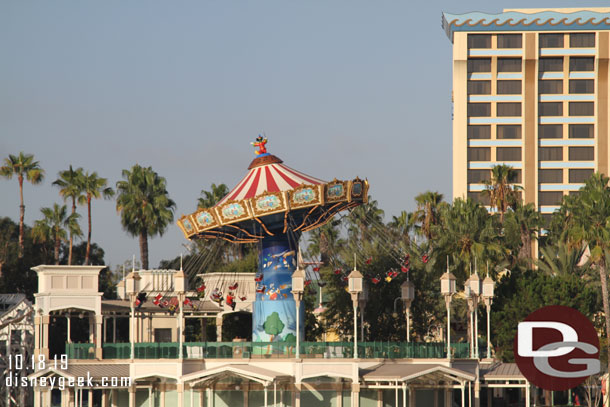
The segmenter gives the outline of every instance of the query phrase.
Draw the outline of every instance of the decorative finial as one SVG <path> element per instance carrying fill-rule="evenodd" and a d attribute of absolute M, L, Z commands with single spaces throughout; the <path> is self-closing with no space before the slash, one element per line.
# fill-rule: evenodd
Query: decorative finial
<path fill-rule="evenodd" d="M 354 270 L 356 270 L 356 265 L 357 261 L 356 257 L 356 253 L 354 253 Z"/>
<path fill-rule="evenodd" d="M 259 156 L 263 155 L 268 154 L 266 148 L 267 138 L 259 134 L 259 136 L 257 137 L 255 142 L 251 142 L 251 146 L 258 147 L 258 150 L 254 153 Z"/>
<path fill-rule="evenodd" d="M 183 253 L 181 253 L 180 256 L 180 271 L 183 271 Z"/>
<path fill-rule="evenodd" d="M 447 255 L 447 273 L 449 273 L 449 255 Z"/>
<path fill-rule="evenodd" d="M 132 272 L 135 272 L 135 255 L 136 254 L 132 255 Z"/>
<path fill-rule="evenodd" d="M 487 277 L 489 277 L 489 260 L 487 260 Z"/>

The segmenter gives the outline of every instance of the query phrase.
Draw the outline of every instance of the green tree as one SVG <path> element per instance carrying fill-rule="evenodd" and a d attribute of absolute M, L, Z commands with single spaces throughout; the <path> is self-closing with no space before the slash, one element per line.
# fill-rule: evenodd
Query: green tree
<path fill-rule="evenodd" d="M 80 200 L 83 194 L 83 184 L 84 178 L 83 169 L 81 168 L 74 170 L 71 164 L 68 170 L 59 172 L 59 176 L 57 180 L 52 183 L 60 188 L 60 194 L 64 200 L 64 201 L 71 200 L 72 206 L 72 214 L 76 214 L 76 204 L 78 200 Z M 70 233 L 69 240 L 69 252 L 67 262 L 68 266 L 72 264 L 73 237 L 74 237 L 73 233 Z M 90 237 L 90 231 L 89 233 L 89 239 Z"/>
<path fill-rule="evenodd" d="M 490 203 L 491 207 L 498 210 L 500 214 L 500 223 L 504 224 L 504 216 L 508 208 L 516 204 L 518 197 L 516 191 L 523 188 L 511 184 L 515 182 L 517 173 L 511 166 L 502 164 L 494 166 L 492 169 L 491 179 L 484 181 L 486 187 L 483 193 L 490 197 Z"/>
<path fill-rule="evenodd" d="M 398 216 L 393 216 L 391 221 L 388 225 L 393 232 L 395 233 L 397 238 L 403 243 L 405 247 L 409 246 L 411 242 L 410 237 L 410 233 L 414 226 L 414 214 L 406 211 L 402 210 Z"/>
<path fill-rule="evenodd" d="M 34 237 L 43 237 L 46 239 L 50 236 L 54 243 L 54 258 L 55 264 L 59 264 L 59 257 L 61 244 L 66 238 L 68 233 L 78 236 L 82 234 L 78 223 L 79 213 L 68 214 L 67 206 L 55 203 L 52 208 L 46 207 L 40 210 L 43 215 L 42 219 L 36 221 L 33 230 Z"/>
<path fill-rule="evenodd" d="M 417 210 L 413 213 L 412 222 L 418 224 L 419 224 L 419 232 L 429 240 L 432 240 L 433 236 L 433 227 L 439 223 L 439 211 L 443 197 L 443 195 L 437 192 L 427 191 L 416 196 L 415 198 L 417 205 Z"/>
<path fill-rule="evenodd" d="M 580 276 L 585 273 L 586 266 L 580 264 L 585 252 L 585 248 L 573 248 L 569 246 L 564 242 L 559 242 L 558 244 L 548 245 L 540 249 L 540 256 L 537 262 L 538 269 L 547 275 L 555 276 L 560 275 L 568 275 L 573 274 Z"/>
<path fill-rule="evenodd" d="M 569 233 L 569 239 L 581 246 L 588 243 L 591 253 L 591 262 L 599 272 L 602 294 L 603 306 L 605 318 L 606 338 L 610 338 L 610 305 L 608 301 L 607 270 L 606 254 L 610 249 L 610 190 L 608 186 L 609 178 L 603 174 L 595 173 L 585 182 L 585 186 L 581 188 L 578 195 L 564 200 L 563 204 L 571 217 Z M 610 355 L 610 340 L 608 340 L 606 350 Z M 608 368 L 610 372 L 610 358 L 608 358 Z"/>
<path fill-rule="evenodd" d="M 22 259 L 24 248 L 24 224 L 25 208 L 23 196 L 23 182 L 26 180 L 33 184 L 39 184 L 44 178 L 44 171 L 40 166 L 37 160 L 36 162 L 33 155 L 20 152 L 19 155 L 15 155 L 9 154 L 9 157 L 4 159 L 4 164 L 0 169 L 0 175 L 10 180 L 14 174 L 17 178 L 19 186 L 20 202 L 19 238 L 18 251 L 18 257 Z"/>
<path fill-rule="evenodd" d="M 169 194 L 166 188 L 166 180 L 158 175 L 151 167 L 144 168 L 137 164 L 130 170 L 122 170 L 124 180 L 118 181 L 116 185 L 118 193 L 116 206 L 121 215 L 121 222 L 124 228 L 130 235 L 139 237 L 142 267 L 148 270 L 148 238 L 158 234 L 162 236 L 168 225 L 172 222 L 175 205 L 174 201 L 169 198 Z"/>
<path fill-rule="evenodd" d="M 10 261 L 10 255 L 14 250 L 17 245 L 18 240 L 18 226 L 7 217 L 2 217 L 0 220 L 0 276 L 2 275 L 2 271 L 3 267 L 6 263 Z"/>
<path fill-rule="evenodd" d="M 198 198 L 198 203 L 197 205 L 198 209 L 203 209 L 212 207 L 218 203 L 221 199 L 229 193 L 229 188 L 223 183 L 216 185 L 215 183 L 211 183 L 211 191 L 203 190 L 201 192 L 202 197 Z"/>
<path fill-rule="evenodd" d="M 578 310 L 592 319 L 599 306 L 599 296 L 594 288 L 584 285 L 580 277 L 573 274 L 561 274 L 553 276 L 529 270 L 525 272 L 514 271 L 510 276 L 505 276 L 498 285 L 491 312 L 492 324 L 492 335 L 496 338 L 493 342 L 496 346 L 496 356 L 506 362 L 514 361 L 513 344 L 518 323 L 522 321 L 532 312 L 542 307 L 550 304 L 567 306 Z"/>
<path fill-rule="evenodd" d="M 81 205 L 87 204 L 88 227 L 87 240 L 87 249 L 84 264 L 89 264 L 90 260 L 91 237 L 92 233 L 91 206 L 91 202 L 93 198 L 98 199 L 101 197 L 108 200 L 114 196 L 114 190 L 110 187 L 107 186 L 107 179 L 98 176 L 96 172 L 91 173 L 87 172 L 82 177 L 82 195 L 77 199 Z"/>
<path fill-rule="evenodd" d="M 451 264 L 457 265 L 456 276 L 461 281 L 467 277 L 470 263 L 472 265 L 477 258 L 481 265 L 486 259 L 495 261 L 504 257 L 507 251 L 500 242 L 497 233 L 498 229 L 494 223 L 494 218 L 490 216 L 486 209 L 470 199 L 464 200 L 458 197 L 452 205 L 443 207 L 440 214 L 441 223 L 435 228 L 434 233 L 437 237 L 434 243 L 443 258 L 449 255 L 452 259 Z"/>
<path fill-rule="evenodd" d="M 359 206 L 352 210 L 351 215 L 348 219 L 348 234 L 352 239 L 356 239 L 362 242 L 368 240 L 371 236 L 371 229 L 380 226 L 384 226 L 383 221 L 384 211 L 378 207 L 378 202 L 369 196 L 368 202 Z"/>
<path fill-rule="evenodd" d="M 537 233 L 543 225 L 542 218 L 540 214 L 531 202 L 525 205 L 517 201 L 514 210 L 507 212 L 506 219 L 504 223 L 504 233 L 507 238 L 514 237 L 518 237 L 519 244 L 518 249 L 518 259 L 526 261 L 528 266 L 531 267 L 534 257 L 532 252 L 533 242 L 536 239 Z"/>

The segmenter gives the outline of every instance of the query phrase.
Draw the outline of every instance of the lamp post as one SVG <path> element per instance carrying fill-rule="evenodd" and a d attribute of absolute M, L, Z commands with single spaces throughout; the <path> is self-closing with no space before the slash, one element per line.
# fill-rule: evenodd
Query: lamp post
<path fill-rule="evenodd" d="M 406 313 L 406 338 L 407 342 L 410 342 L 410 310 L 411 304 L 415 297 L 414 284 L 410 282 L 407 274 L 407 279 L 401 286 L 401 297 L 405 307 Z"/>
<path fill-rule="evenodd" d="M 487 316 L 487 358 L 489 359 L 491 358 L 490 347 L 491 349 L 490 332 L 490 314 L 491 306 L 493 302 L 495 284 L 488 274 L 484 280 L 482 285 L 483 287 L 482 297 L 486 306 Z"/>
<path fill-rule="evenodd" d="M 300 357 L 300 304 L 302 300 L 304 289 L 305 272 L 302 268 L 303 260 L 299 249 L 297 269 L 293 272 L 292 277 L 292 292 L 296 305 L 296 358 L 299 359 Z"/>
<path fill-rule="evenodd" d="M 354 268 L 348 277 L 348 290 L 351 295 L 353 305 L 354 319 L 354 359 L 358 359 L 357 346 L 357 317 L 358 299 L 359 295 L 363 290 L 363 277 L 361 273 L 356 269 L 356 254 L 354 254 Z"/>
<path fill-rule="evenodd" d="M 174 274 L 174 289 L 177 295 L 179 303 L 179 330 L 178 334 L 179 338 L 179 359 L 183 359 L 183 308 L 186 292 L 187 291 L 185 275 L 183 271 L 181 266 L 180 270 Z M 182 263 L 182 256 L 181 261 Z"/>
<path fill-rule="evenodd" d="M 131 359 L 135 359 L 135 329 L 134 325 L 135 309 L 135 304 L 136 296 L 139 290 L 139 281 L 141 278 L 137 272 L 133 271 L 126 277 L 125 283 L 126 285 L 126 291 L 129 297 L 130 307 L 130 347 Z"/>
<path fill-rule="evenodd" d="M 449 272 L 449 262 L 447 258 L 447 271 L 442 275 L 440 279 L 441 285 L 441 292 L 444 296 L 446 305 L 447 313 L 447 359 L 450 360 L 451 359 L 450 324 L 450 306 L 452 299 L 453 294 L 455 294 L 456 290 L 456 279 L 454 275 Z"/>
<path fill-rule="evenodd" d="M 364 323 L 363 316 L 364 318 L 364 313 L 368 300 L 368 284 L 365 283 L 367 282 L 363 282 L 363 289 L 359 296 L 358 300 L 358 304 L 360 309 L 360 331 L 361 335 L 360 337 L 363 342 L 364 340 Z"/>

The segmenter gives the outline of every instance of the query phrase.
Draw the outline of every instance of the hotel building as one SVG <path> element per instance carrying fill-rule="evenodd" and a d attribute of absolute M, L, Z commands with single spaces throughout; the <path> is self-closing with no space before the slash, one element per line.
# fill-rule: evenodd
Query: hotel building
<path fill-rule="evenodd" d="M 546 217 L 558 208 L 564 195 L 576 192 L 593 172 L 608 173 L 608 121 L 610 8 L 581 8 L 573 9 L 506 9 L 500 14 L 473 13 L 459 14 L 442 13 L 442 25 L 453 46 L 453 197 L 469 197 L 484 203 L 484 181 L 490 179 L 492 167 L 499 164 L 511 165 L 518 172 L 515 182 L 523 187 L 522 197 L 526 203 L 533 203 Z"/>

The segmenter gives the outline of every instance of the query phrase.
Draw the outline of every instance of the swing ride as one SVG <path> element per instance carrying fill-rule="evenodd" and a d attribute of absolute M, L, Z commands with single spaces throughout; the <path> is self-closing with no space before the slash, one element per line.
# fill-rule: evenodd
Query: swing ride
<path fill-rule="evenodd" d="M 280 158 L 267 152 L 267 139 L 259 136 L 253 146 L 258 147 L 257 156 L 250 164 L 246 176 L 224 197 L 214 207 L 201 209 L 189 215 L 183 216 L 177 222 L 187 239 L 219 239 L 235 243 L 259 243 L 259 271 L 255 277 L 256 293 L 253 310 L 252 340 L 266 342 L 296 339 L 296 304 L 291 294 L 292 282 L 291 277 L 296 267 L 298 242 L 302 233 L 321 227 L 332 219 L 339 212 L 353 208 L 367 202 L 369 184 L 363 179 L 323 181 L 286 166 Z M 235 304 L 235 289 L 226 297 L 215 288 L 210 295 L 211 299 L 221 305 L 223 297 L 227 306 L 229 300 Z M 303 323 L 299 335 L 303 337 Z"/>

